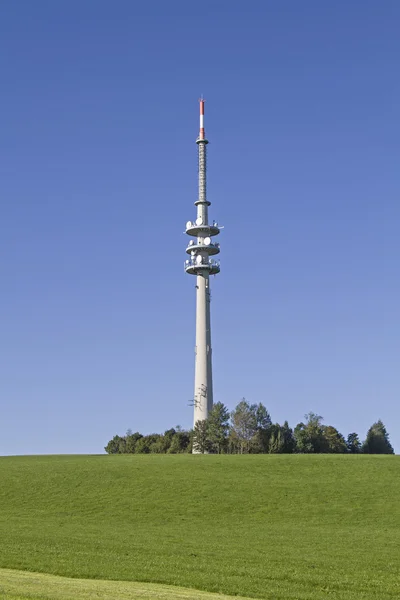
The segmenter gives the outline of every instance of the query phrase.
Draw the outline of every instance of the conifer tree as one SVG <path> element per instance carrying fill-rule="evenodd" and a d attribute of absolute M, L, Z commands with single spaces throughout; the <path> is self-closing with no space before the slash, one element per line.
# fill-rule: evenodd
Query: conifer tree
<path fill-rule="evenodd" d="M 346 443 L 347 448 L 348 452 L 353 454 L 360 453 L 361 451 L 361 443 L 359 439 L 359 437 L 357 433 L 353 432 L 348 435 Z"/>
<path fill-rule="evenodd" d="M 211 452 L 219 454 L 226 451 L 229 428 L 229 411 L 223 403 L 217 402 L 210 411 L 207 421 L 207 434 Z"/>
<path fill-rule="evenodd" d="M 389 440 L 389 436 L 387 431 L 382 421 L 378 420 L 377 422 L 372 425 L 368 431 L 366 439 L 362 446 L 362 452 L 368 454 L 394 454 L 394 450 Z"/>

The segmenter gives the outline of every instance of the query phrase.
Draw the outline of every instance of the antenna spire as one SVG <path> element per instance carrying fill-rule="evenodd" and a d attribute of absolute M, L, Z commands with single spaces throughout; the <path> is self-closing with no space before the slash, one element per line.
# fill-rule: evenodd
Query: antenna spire
<path fill-rule="evenodd" d="M 199 136 L 199 140 L 205 140 L 204 116 L 204 107 L 205 101 L 202 94 L 200 100 L 199 98 L 200 110 L 200 125 Z"/>

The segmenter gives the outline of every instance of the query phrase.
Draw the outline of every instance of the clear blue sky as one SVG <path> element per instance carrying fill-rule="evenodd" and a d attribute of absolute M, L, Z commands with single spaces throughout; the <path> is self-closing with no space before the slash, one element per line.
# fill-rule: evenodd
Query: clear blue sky
<path fill-rule="evenodd" d="M 275 422 L 287 419 L 293 427 L 309 411 L 317 412 L 346 435 L 355 430 L 362 436 L 377 418 L 384 420 L 396 450 L 400 452 L 400 345 L 399 220 L 400 3 L 396 0 L 371 1 L 265 0 L 261 2 L 88 0 L 2 0 L 0 7 L 0 64 L 1 86 L 0 145 L 0 309 L 0 454 L 51 453 L 99 453 L 112 436 L 129 428 L 148 433 L 178 425 L 191 427 L 194 360 L 194 279 L 184 274 L 185 222 L 196 215 L 198 96 L 206 97 L 206 129 L 209 140 L 209 188 L 212 218 L 223 224 L 221 274 L 213 280 L 212 309 L 215 397 L 232 408 L 242 398 L 266 404 Z"/>

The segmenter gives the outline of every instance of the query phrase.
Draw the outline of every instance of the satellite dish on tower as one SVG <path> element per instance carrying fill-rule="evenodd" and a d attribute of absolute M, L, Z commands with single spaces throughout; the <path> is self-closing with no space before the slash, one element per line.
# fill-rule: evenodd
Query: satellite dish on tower
<path fill-rule="evenodd" d="M 196 258 L 196 260 L 197 264 L 201 264 L 202 262 L 202 256 L 200 255 L 199 254 Z"/>
<path fill-rule="evenodd" d="M 189 220 L 186 224 L 186 229 L 188 229 L 192 226 L 192 222 L 190 221 Z"/>
<path fill-rule="evenodd" d="M 209 245 L 211 244 L 211 240 L 210 237 L 206 237 L 204 240 L 204 245 L 208 246 Z"/>
<path fill-rule="evenodd" d="M 203 219 L 200 217 L 199 216 L 196 220 L 196 225 L 200 226 L 201 225 L 203 224 Z"/>

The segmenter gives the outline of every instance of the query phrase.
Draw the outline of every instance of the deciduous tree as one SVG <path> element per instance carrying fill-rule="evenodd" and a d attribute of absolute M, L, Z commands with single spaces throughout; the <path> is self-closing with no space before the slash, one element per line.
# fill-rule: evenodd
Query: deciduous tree
<path fill-rule="evenodd" d="M 252 408 L 249 403 L 243 398 L 239 403 L 231 414 L 231 429 L 230 433 L 231 441 L 231 445 L 237 453 L 248 453 L 250 450 L 251 442 L 257 431 L 257 418 L 254 404 Z"/>
<path fill-rule="evenodd" d="M 118 435 L 115 435 L 108 443 L 104 449 L 109 454 L 117 454 L 124 453 L 125 449 L 126 439 Z"/>
<path fill-rule="evenodd" d="M 347 449 L 346 442 L 343 435 L 335 428 L 331 426 L 323 426 L 323 434 L 326 441 L 326 445 L 323 451 L 329 453 L 346 453 Z"/>
<path fill-rule="evenodd" d="M 126 436 L 126 452 L 129 453 L 135 453 L 136 445 L 138 441 L 139 440 L 144 436 L 138 432 L 132 433 L 132 431 L 128 429 Z"/>
<path fill-rule="evenodd" d="M 306 423 L 299 423 L 294 430 L 294 436 L 296 441 L 297 451 L 301 453 L 320 453 L 326 451 L 327 446 L 324 434 L 322 423 L 323 418 L 319 415 L 311 412 L 305 415 Z"/>
<path fill-rule="evenodd" d="M 193 453 L 199 453 L 204 454 L 209 452 L 211 447 L 209 439 L 209 428 L 207 420 L 198 420 L 195 425 L 193 435 Z"/>
<path fill-rule="evenodd" d="M 168 453 L 175 454 L 190 452 L 192 443 L 191 432 L 183 430 L 181 427 L 177 426 L 176 429 L 175 434 L 172 438 L 171 443 L 168 450 Z"/>

